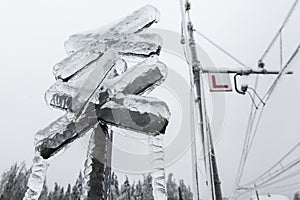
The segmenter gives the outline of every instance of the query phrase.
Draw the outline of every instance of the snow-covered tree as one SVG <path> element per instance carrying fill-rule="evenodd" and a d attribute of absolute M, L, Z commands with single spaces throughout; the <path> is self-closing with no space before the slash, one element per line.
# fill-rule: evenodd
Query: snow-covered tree
<path fill-rule="evenodd" d="M 299 191 L 295 193 L 294 196 L 294 200 L 300 200 L 300 191 Z"/>
<path fill-rule="evenodd" d="M 168 176 L 167 183 L 166 181 L 167 192 L 167 196 L 168 200 L 178 200 L 179 198 L 178 187 L 174 178 L 174 176 L 171 172 Z"/>
<path fill-rule="evenodd" d="M 72 195 L 71 193 L 72 200 L 80 200 L 80 197 L 82 193 L 83 183 L 83 178 L 81 170 L 78 177 L 78 180 L 77 178 L 76 182 L 72 189 Z"/>
<path fill-rule="evenodd" d="M 153 193 L 152 181 L 152 177 L 149 173 L 147 176 L 144 176 L 144 181 L 142 189 L 143 195 L 143 200 L 154 200 Z"/>
<path fill-rule="evenodd" d="M 64 196 L 64 200 L 72 200 L 71 193 L 71 186 L 72 185 L 68 184 L 66 192 Z"/>
<path fill-rule="evenodd" d="M 116 200 L 118 199 L 120 194 L 119 191 L 119 186 L 117 176 L 113 173 L 112 172 L 111 181 L 111 200 Z"/>
<path fill-rule="evenodd" d="M 127 176 L 124 183 L 123 183 L 120 188 L 118 179 L 116 175 L 112 172 L 111 181 L 111 200 L 153 200 L 154 198 L 152 193 L 153 189 L 152 184 L 152 179 L 153 177 L 149 174 L 144 176 L 143 181 L 139 180 L 131 185 Z M 15 164 L 8 170 L 3 173 L 0 180 L 0 200 L 21 200 L 24 195 L 26 190 L 26 186 L 31 170 L 27 170 L 24 163 L 19 165 Z M 73 187 L 69 183 L 66 189 L 57 183 L 55 183 L 51 191 L 48 192 L 48 189 L 45 183 L 41 196 L 40 196 L 39 200 L 79 200 L 82 193 L 83 181 L 83 177 L 81 171 Z M 179 184 L 177 184 L 173 174 L 169 174 L 167 181 L 167 190 L 168 200 L 192 200 L 192 192 L 190 187 L 185 185 L 184 181 L 180 179 Z M 300 192 L 297 192 L 294 196 L 294 200 L 300 200 Z"/>
<path fill-rule="evenodd" d="M 130 184 L 127 176 L 126 179 L 124 183 L 121 187 L 121 195 L 119 199 L 122 200 L 131 200 L 131 193 L 130 188 L 131 190 Z"/>
<path fill-rule="evenodd" d="M 143 200 L 143 193 L 142 189 L 143 187 L 141 181 L 139 180 L 136 185 L 134 196 L 134 199 L 137 200 Z"/>
<path fill-rule="evenodd" d="M 180 180 L 179 183 L 179 187 L 182 194 L 182 199 L 185 200 L 192 200 L 193 198 L 190 188 L 189 188 L 185 185 L 183 180 Z"/>
<path fill-rule="evenodd" d="M 0 184 L 0 200 L 12 200 L 10 199 L 16 200 L 20 200 L 23 198 L 26 191 L 26 186 L 29 176 L 31 170 L 27 170 L 25 165 L 26 164 L 22 163 L 20 165 L 16 164 L 15 164 L 8 170 L 3 173 L 1 177 Z M 46 200 L 47 198 L 47 188 L 45 185 L 42 192 L 43 195 L 38 199 L 41 200 Z"/>

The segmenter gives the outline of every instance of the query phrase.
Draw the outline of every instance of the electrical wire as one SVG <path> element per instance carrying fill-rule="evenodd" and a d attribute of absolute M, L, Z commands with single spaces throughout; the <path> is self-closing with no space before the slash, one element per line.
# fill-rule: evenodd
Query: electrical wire
<path fill-rule="evenodd" d="M 258 107 L 255 102 L 255 100 L 251 93 L 248 91 L 246 91 L 250 98 L 252 102 L 256 108 L 257 110 L 258 108 Z"/>
<path fill-rule="evenodd" d="M 206 138 L 206 145 L 208 154 L 204 156 L 208 156 L 208 160 L 210 176 L 210 180 L 211 184 L 210 188 L 212 193 L 212 200 L 216 199 L 215 192 L 214 175 L 214 171 L 211 169 L 215 168 L 213 167 L 212 158 L 211 156 L 215 156 L 212 152 L 214 147 L 211 134 L 211 129 L 210 125 L 209 116 L 207 112 L 206 100 L 206 96 L 204 90 L 204 85 L 203 78 L 200 79 L 201 83 L 201 87 L 203 102 L 203 107 L 205 119 L 205 126 L 207 134 L 204 135 L 208 138 Z M 202 76 L 202 73 L 200 73 L 200 76 Z"/>
<path fill-rule="evenodd" d="M 230 197 L 233 198 L 236 196 L 238 187 L 239 187 L 240 182 L 243 175 L 246 164 L 247 159 L 255 137 L 262 114 L 263 111 L 260 112 L 258 120 L 257 121 L 257 116 L 258 110 L 254 102 L 253 101 L 250 107 L 250 111 L 249 115 L 247 128 L 243 146 L 243 149 L 239 164 L 235 181 L 235 186 Z M 260 76 L 256 75 L 254 87 L 254 90 L 256 90 L 258 85 L 259 77 Z M 256 120 L 257 122 L 256 123 L 256 127 L 254 132 L 252 132 L 255 122 Z"/>
<path fill-rule="evenodd" d="M 253 181 L 253 182 L 257 182 L 258 180 L 263 178 L 264 176 L 269 174 L 270 171 L 274 169 L 278 166 L 282 166 L 280 167 L 283 168 L 282 164 L 284 160 L 290 156 L 293 152 L 299 148 L 300 150 L 300 142 L 299 142 L 287 153 L 277 162 L 268 170 Z"/>
<path fill-rule="evenodd" d="M 244 193 L 255 189 L 250 187 L 253 185 L 256 185 L 256 188 L 265 188 L 273 185 L 287 180 L 291 178 L 294 178 L 295 176 L 300 174 L 300 169 L 297 170 L 293 172 L 292 173 L 278 179 L 277 178 L 286 172 L 290 171 L 292 169 L 296 166 L 299 166 L 300 162 L 300 157 L 286 164 L 283 164 L 285 160 L 287 160 L 290 155 L 297 150 L 300 149 L 300 142 L 299 142 L 286 154 L 275 164 L 261 175 L 252 181 L 246 184 L 238 187 L 241 188 L 245 188 L 246 191 L 239 194 L 240 195 Z"/>
<path fill-rule="evenodd" d="M 227 56 L 236 62 L 240 65 L 246 68 L 250 68 L 249 67 L 237 58 L 223 48 L 212 40 L 205 35 L 200 32 L 199 31 L 195 29 L 194 31 L 200 36 L 204 39 L 209 43 L 212 45 Z"/>
<path fill-rule="evenodd" d="M 252 90 L 254 94 L 259 100 L 262 104 L 266 104 L 265 103 L 263 100 L 256 91 L 257 90 L 251 87 L 248 87 L 248 89 Z"/>
<path fill-rule="evenodd" d="M 268 101 L 276 86 L 283 73 L 298 53 L 300 46 L 298 46 L 296 50 L 291 57 L 287 63 L 281 70 L 279 74 L 263 98 L 260 98 L 257 94 L 257 96 L 260 100 L 260 101 L 259 105 L 263 103 L 263 106 L 260 113 L 253 133 L 252 134 L 253 126 L 254 122 L 256 118 L 257 109 L 253 109 L 257 107 L 253 101 L 252 103 L 251 110 L 249 115 L 248 126 L 244 142 L 242 155 L 241 158 L 237 173 L 235 184 L 235 188 L 232 194 L 232 198 L 234 196 L 236 192 L 242 177 L 246 163 L 247 158 L 254 141 L 261 118 L 265 104 Z M 269 51 L 271 49 L 278 37 L 280 37 L 280 60 L 281 64 L 283 62 L 282 43 L 282 30 L 283 30 L 295 9 L 299 1 L 300 0 L 296 0 L 289 11 L 288 14 L 279 30 L 259 60 L 261 61 L 265 58 Z M 256 76 L 256 82 L 254 90 L 255 92 L 257 88 L 258 79 L 258 76 Z"/>
<path fill-rule="evenodd" d="M 284 33 L 280 32 L 280 39 L 279 44 L 280 42 L 280 48 L 279 46 L 280 52 L 279 51 L 280 54 L 280 71 L 283 67 L 283 38 L 282 34 Z"/>
<path fill-rule="evenodd" d="M 235 197 L 240 196 L 241 196 L 249 192 L 253 191 L 257 189 L 266 189 L 271 190 L 269 189 L 274 189 L 273 187 L 269 187 L 276 184 L 290 179 L 296 177 L 294 176 L 300 175 L 300 170 L 299 170 L 295 172 L 286 176 L 285 177 L 278 180 L 262 186 L 258 187 L 245 187 L 241 186 L 240 188 L 241 188 L 244 190 L 242 191 L 235 195 L 237 196 Z M 277 189 L 276 191 L 278 191 Z"/>
<path fill-rule="evenodd" d="M 264 52 L 259 60 L 261 61 L 266 57 L 270 50 L 273 46 L 276 41 L 280 35 L 282 31 L 288 22 L 290 18 L 295 10 L 299 2 L 299 0 L 295 0 L 286 17 L 283 22 L 278 31 L 275 35 L 274 37 L 271 41 L 267 48 Z"/>
<path fill-rule="evenodd" d="M 273 83 L 269 90 L 266 94 L 262 99 L 266 99 L 263 101 L 260 101 L 265 104 L 269 99 L 276 86 L 277 85 L 279 80 L 282 76 L 289 65 L 296 56 L 298 54 L 300 47 L 300 43 L 299 45 L 287 63 L 281 70 L 279 74 Z M 245 149 L 248 149 L 248 152 L 247 150 L 245 154 L 243 151 L 242 157 L 242 161 L 240 165 L 242 169 L 240 171 L 240 167 L 239 166 L 238 177 L 236 183 L 236 188 L 235 190 L 236 192 L 244 170 L 243 169 L 245 166 L 246 160 L 248 156 L 250 150 L 253 144 L 255 136 L 256 135 L 259 123 L 257 123 L 255 130 L 253 134 L 252 139 L 250 139 L 250 145 L 244 146 Z M 263 112 L 263 106 L 259 116 L 258 122 L 260 122 L 261 117 Z M 246 143 L 245 141 L 245 144 L 248 144 L 248 139 Z M 248 138 L 250 137 L 249 135 Z"/>
<path fill-rule="evenodd" d="M 300 169 L 296 171 L 295 172 L 285 176 L 284 177 L 279 179 L 267 184 L 260 187 L 261 188 L 266 188 L 270 186 L 274 185 L 278 183 L 280 183 L 284 181 L 286 181 L 292 178 L 294 178 L 298 175 L 300 175 Z"/>
<path fill-rule="evenodd" d="M 268 188 L 269 189 L 279 189 L 292 186 L 299 185 L 300 187 L 300 181 L 297 182 L 284 185 L 276 186 Z"/>
<path fill-rule="evenodd" d="M 271 96 L 274 91 L 274 90 L 282 76 L 285 72 L 292 62 L 296 57 L 298 54 L 300 50 L 300 42 L 297 47 L 285 65 L 281 70 L 277 77 L 276 78 L 273 82 L 268 90 L 262 99 L 263 99 L 265 103 L 269 100 Z"/>

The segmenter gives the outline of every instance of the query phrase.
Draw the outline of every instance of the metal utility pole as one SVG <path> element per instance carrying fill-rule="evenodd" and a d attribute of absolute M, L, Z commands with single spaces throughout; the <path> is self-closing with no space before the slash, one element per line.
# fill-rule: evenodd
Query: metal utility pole
<path fill-rule="evenodd" d="M 200 189 L 199 182 L 198 167 L 196 141 L 196 133 L 194 132 L 192 133 L 191 131 L 191 141 L 192 161 L 192 167 L 194 182 L 194 199 L 196 200 L 200 200 Z M 180 8 L 182 20 L 182 35 L 181 42 L 182 44 L 186 44 L 186 46 L 188 46 L 186 42 L 187 41 L 188 41 L 187 31 L 186 12 L 186 7 L 183 1 L 185 0 L 179 0 L 180 4 Z M 193 106 L 194 102 L 191 102 L 191 106 L 193 110 Z M 193 68 L 192 63 L 188 63 L 192 66 L 189 67 Z M 193 78 L 191 76 L 191 85 L 193 81 L 192 80 Z M 196 69 L 198 68 L 199 70 L 199 65 L 198 67 L 193 67 Z M 200 65 L 200 63 L 198 60 L 197 64 Z M 199 71 L 198 72 L 198 76 L 195 77 L 199 77 Z M 199 105 L 199 107 L 202 107 L 202 105 Z M 191 122 L 193 122 L 193 119 L 191 119 Z M 194 126 L 194 124 L 191 124 L 191 126 Z M 199 83 L 201 82 L 197 81 L 195 81 Z M 192 97 L 191 100 L 194 100 Z M 193 93 L 195 93 L 194 90 Z M 199 109 L 202 110 L 202 109 L 203 108 Z"/>
<path fill-rule="evenodd" d="M 254 184 L 255 191 L 257 199 L 258 200 L 260 200 L 259 194 L 257 188 L 256 189 L 256 184 Z"/>
<path fill-rule="evenodd" d="M 210 141 L 210 148 L 209 155 L 212 163 L 212 167 L 213 177 L 210 178 L 213 178 L 214 191 L 215 197 L 216 200 L 222 200 L 221 182 L 219 177 L 217 163 L 214 147 L 212 142 L 213 142 L 212 138 L 211 129 L 209 125 L 208 128 L 208 133 Z"/>
<path fill-rule="evenodd" d="M 205 165 L 209 166 L 212 200 L 222 200 L 221 183 L 219 176 L 214 146 L 212 140 L 212 136 L 209 123 L 208 116 L 206 116 L 206 112 L 204 94 L 202 90 L 202 74 L 206 73 L 211 74 L 234 74 L 234 85 L 237 93 L 244 95 L 248 92 L 248 89 L 252 89 L 255 95 L 260 101 L 259 105 L 263 104 L 263 107 L 270 96 L 266 96 L 264 100 L 256 93 L 255 89 L 248 87 L 248 85 L 242 85 L 239 89 L 237 78 L 239 76 L 247 76 L 252 74 L 263 75 L 278 75 L 270 89 L 275 86 L 279 79 L 284 74 L 292 74 L 293 72 L 285 70 L 300 51 L 300 43 L 292 55 L 287 61 L 286 65 L 282 66 L 282 57 L 281 60 L 281 64 L 282 68 L 278 71 L 272 71 L 264 69 L 263 59 L 266 55 L 281 32 L 298 1 L 295 3 L 279 32 L 273 40 L 261 59 L 259 61 L 258 68 L 257 70 L 247 69 L 206 69 L 202 67 L 197 55 L 196 43 L 194 37 L 194 32 L 193 25 L 190 18 L 191 5 L 188 0 L 180 0 L 180 6 L 182 22 L 181 21 L 182 29 L 182 34 L 181 43 L 184 44 L 188 52 L 187 58 L 190 66 L 191 78 L 191 83 L 193 87 L 193 91 L 195 96 L 195 100 L 196 108 L 199 113 L 199 125 L 204 153 L 208 149 L 208 162 L 204 160 Z M 193 168 L 196 186 L 196 199 L 200 200 L 199 183 L 197 160 L 197 148 L 195 142 L 197 133 L 195 130 L 192 136 L 193 140 L 192 142 Z M 233 59 L 243 65 L 243 64 L 233 57 L 229 55 Z M 256 192 L 257 198 L 259 198 L 257 190 Z M 255 104 L 254 99 L 252 99 L 255 106 L 258 108 Z M 225 50 L 225 54 L 228 54 Z M 229 86 L 228 84 L 223 86 Z"/>
<path fill-rule="evenodd" d="M 189 12 L 191 8 L 191 4 L 187 1 L 185 1 L 185 5 L 183 6 L 182 0 L 180 0 L 181 6 L 182 16 L 182 20 L 184 40 L 188 42 L 185 43 L 189 53 L 191 72 L 192 70 L 192 77 L 194 86 L 194 92 L 196 96 L 195 100 L 199 113 L 199 117 L 200 133 L 202 138 L 203 144 L 203 148 L 205 149 L 205 138 L 211 141 L 211 132 L 206 130 L 204 124 L 206 122 L 204 114 L 206 108 L 203 107 L 203 94 L 201 90 L 202 86 L 201 85 L 201 73 L 202 67 L 197 54 L 196 43 L 194 37 L 194 32 L 193 25 L 190 18 Z M 222 200 L 222 196 L 220 184 L 220 180 L 218 176 L 216 160 L 213 146 L 212 142 L 209 142 L 209 158 L 211 162 L 210 167 L 212 184 L 211 188 L 214 188 L 212 192 L 212 200 Z M 197 200 L 200 200 L 198 172 L 196 165 L 195 170 Z M 196 132 L 193 137 L 196 138 Z M 187 18 L 184 16 L 187 15 Z"/>

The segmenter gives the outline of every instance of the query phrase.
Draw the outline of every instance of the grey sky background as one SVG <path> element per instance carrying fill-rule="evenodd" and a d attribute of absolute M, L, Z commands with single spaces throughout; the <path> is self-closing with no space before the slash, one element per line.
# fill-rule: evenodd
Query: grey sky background
<path fill-rule="evenodd" d="M 86 1 L 80 0 L 32 0 L 28 1 L 14 0 L 1 0 L 0 5 L 0 24 L 1 28 L 0 47 L 1 63 L 0 92 L 1 129 L 0 138 L 0 173 L 15 163 L 25 160 L 29 167 L 33 154 L 33 135 L 63 113 L 46 106 L 43 98 L 45 90 L 53 83 L 52 66 L 66 56 L 63 45 L 68 36 L 74 33 L 97 28 L 115 21 L 146 4 L 151 4 L 157 7 L 161 13 L 161 21 L 153 27 L 180 32 L 180 14 L 178 1 L 145 0 L 103 1 L 90 0 Z M 254 0 L 250 1 L 230 0 L 191 0 L 192 6 L 192 19 L 196 29 L 205 34 L 225 48 L 248 65 L 255 68 L 257 61 L 278 29 L 292 4 L 292 0 Z M 266 170 L 300 140 L 299 131 L 300 96 L 299 91 L 300 83 L 299 58 L 291 68 L 294 72 L 294 76 L 284 77 L 278 86 L 267 106 L 251 153 L 245 171 L 242 183 L 249 181 Z M 216 150 L 224 195 L 229 196 L 232 190 L 242 148 L 250 105 L 250 99 L 246 96 L 240 96 L 234 92 L 226 94 L 224 122 L 222 130 L 216 134 L 217 145 Z M 62 184 L 73 183 L 83 165 L 86 155 L 86 148 L 88 137 L 77 142 L 66 152 L 54 160 L 49 168 L 47 180 L 50 187 L 56 182 Z M 176 137 L 181 134 L 186 134 L 189 139 L 189 123 L 182 119 L 182 114 L 188 107 L 188 103 L 182 104 L 180 97 L 188 96 L 190 91 L 182 91 L 178 94 L 174 94 L 172 88 L 183 87 L 181 83 L 177 83 L 168 78 L 170 85 L 166 84 L 151 95 L 158 96 L 169 104 L 172 114 L 171 122 L 166 137 L 166 146 L 170 146 Z M 181 154 L 176 149 L 167 152 L 166 159 L 171 162 L 174 153 L 179 158 L 167 167 L 167 172 L 173 172 L 178 180 L 183 178 L 188 184 L 192 184 L 191 164 L 189 151 Z M 284 59 L 296 48 L 300 39 L 300 11 L 298 7 L 284 34 Z M 217 51 L 196 35 L 197 42 L 208 54 L 216 66 L 229 67 L 235 68 L 239 66 Z M 164 52 L 160 58 L 174 71 L 182 75 L 182 78 L 188 80 L 187 65 L 181 60 Z M 117 147 L 127 152 L 147 152 L 144 146 L 128 137 L 118 135 L 115 142 Z M 278 49 L 274 49 L 269 56 L 266 68 L 271 69 L 278 69 Z M 264 94 L 264 90 L 273 79 L 268 76 L 260 82 L 259 93 Z M 210 101 L 211 98 L 218 98 L 217 94 L 207 94 L 210 114 L 214 108 Z M 117 160 L 120 156 L 115 155 L 114 163 L 130 162 L 124 158 Z M 253 76 L 242 80 L 253 85 Z M 181 126 L 186 127 L 186 133 L 177 131 Z M 142 175 L 128 175 L 134 179 Z M 130 160 L 136 165 L 140 165 L 139 161 Z M 294 186 L 288 193 L 298 190 Z M 121 180 L 126 175 L 120 173 Z M 124 164 L 124 168 L 131 167 Z"/>

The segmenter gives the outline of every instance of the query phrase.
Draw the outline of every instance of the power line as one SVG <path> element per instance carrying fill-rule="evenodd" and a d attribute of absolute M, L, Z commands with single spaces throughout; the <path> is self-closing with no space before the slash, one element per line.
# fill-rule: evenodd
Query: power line
<path fill-rule="evenodd" d="M 265 94 L 263 98 L 265 103 L 266 102 L 269 100 L 269 99 L 274 90 L 280 79 L 286 70 L 290 65 L 294 59 L 295 59 L 298 54 L 300 50 L 300 42 L 297 47 L 285 65 L 280 71 L 280 72 L 276 78 L 273 82 L 271 86 L 268 90 L 266 94 Z"/>
<path fill-rule="evenodd" d="M 280 37 L 280 62 L 281 70 L 280 72 L 263 98 L 257 97 L 261 100 L 258 106 L 256 105 L 254 100 L 252 100 L 252 104 L 251 109 L 249 116 L 248 125 L 244 142 L 242 155 L 241 158 L 237 173 L 233 195 L 237 192 L 237 187 L 239 186 L 244 170 L 249 153 L 254 141 L 257 131 L 258 127 L 260 123 L 264 108 L 265 104 L 269 99 L 277 84 L 282 75 L 285 71 L 288 66 L 296 56 L 299 50 L 300 46 L 298 46 L 293 54 L 287 63 L 284 67 L 282 66 L 283 60 L 283 48 L 282 30 L 283 30 L 295 9 L 299 1 L 300 0 L 296 0 L 289 11 L 282 25 L 269 45 L 259 60 L 261 64 L 262 61 L 266 56 L 274 44 L 278 37 Z M 252 132 L 258 109 L 261 104 L 263 104 L 256 124 L 253 132 Z M 255 86 L 253 90 L 256 91 L 258 83 L 258 76 L 256 76 Z"/>
<path fill-rule="evenodd" d="M 232 196 L 235 196 L 236 193 L 245 169 L 247 159 L 254 141 L 261 119 L 263 112 L 264 105 L 261 109 L 260 107 L 260 112 L 257 119 L 257 116 L 259 107 L 256 107 L 255 103 L 252 100 L 252 102 L 249 115 L 247 129 L 243 146 L 243 149 L 238 169 L 235 181 L 235 187 L 233 191 Z M 256 89 L 258 85 L 258 81 L 259 79 L 257 74 L 255 82 L 254 90 L 256 90 Z M 254 131 L 252 131 L 254 126 L 255 126 Z"/>
<path fill-rule="evenodd" d="M 278 38 L 279 37 L 280 37 L 282 31 L 288 22 L 290 18 L 295 10 L 298 4 L 299 0 L 295 0 L 295 1 L 289 11 L 286 17 L 283 22 L 278 31 L 275 35 L 273 39 L 271 41 L 267 48 L 264 52 L 259 60 L 261 61 L 266 57 L 270 50 L 271 49 Z"/>
<path fill-rule="evenodd" d="M 300 174 L 300 169 L 293 172 L 279 179 L 275 180 L 276 178 L 277 178 L 284 173 L 291 170 L 292 169 L 300 164 L 300 157 L 297 158 L 289 162 L 291 154 L 297 150 L 300 149 L 300 142 L 299 142 L 285 155 L 276 163 L 262 174 L 258 177 L 252 181 L 238 187 L 237 189 L 241 189 L 245 190 L 244 192 L 240 192 L 239 196 L 243 193 L 253 190 L 254 190 L 253 185 L 256 185 L 258 189 L 259 188 L 265 188 L 267 187 L 286 180 L 295 177 L 295 176 Z M 273 182 L 270 181 L 274 180 Z"/>
<path fill-rule="evenodd" d="M 253 124 L 256 117 L 257 110 L 255 110 L 253 115 L 252 109 L 250 113 L 248 127 L 245 139 L 243 151 L 241 158 L 240 164 L 238 170 L 235 186 L 235 192 L 240 182 L 246 163 L 247 158 L 254 141 L 257 131 L 263 112 L 265 104 L 269 99 L 271 95 L 279 81 L 279 80 L 292 62 L 299 52 L 300 48 L 300 42 L 298 46 L 288 61 L 285 65 L 281 70 L 280 72 L 264 97 L 261 99 L 265 100 L 260 102 L 264 102 L 263 106 L 259 115 L 258 120 L 255 127 L 254 132 L 252 132 Z M 257 107 L 253 101 L 253 106 Z"/>
<path fill-rule="evenodd" d="M 247 65 L 245 64 L 237 58 L 223 48 L 219 45 L 213 41 L 205 35 L 200 32 L 197 30 L 195 30 L 196 33 L 212 45 L 216 48 L 222 52 L 227 56 L 239 64 L 244 67 L 247 67 Z"/>

